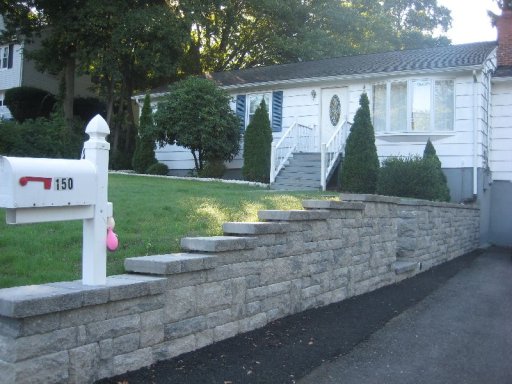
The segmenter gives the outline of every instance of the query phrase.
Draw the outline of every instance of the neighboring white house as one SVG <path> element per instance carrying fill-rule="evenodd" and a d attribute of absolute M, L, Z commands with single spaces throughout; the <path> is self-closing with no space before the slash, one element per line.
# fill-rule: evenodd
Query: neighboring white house
<path fill-rule="evenodd" d="M 25 52 L 36 49 L 40 46 L 40 39 L 30 43 L 22 41 L 13 41 L 0 46 L 0 118 L 10 118 L 11 115 L 8 109 L 4 104 L 5 92 L 9 89 L 22 86 L 28 86 L 43 89 L 57 96 L 59 91 L 60 77 L 47 73 L 43 73 L 37 70 L 34 61 L 27 60 L 24 56 Z M 90 78 L 86 76 L 77 76 L 75 80 L 75 95 L 85 97 L 95 95 L 89 90 L 91 86 Z M 2 16 L 0 16 L 0 30 L 4 30 L 4 24 Z"/>
<path fill-rule="evenodd" d="M 498 21 L 498 41 L 353 56 L 217 73 L 208 76 L 233 96 L 233 109 L 240 118 L 242 131 L 246 126 L 263 97 L 268 102 L 276 149 L 273 170 L 279 171 L 279 164 L 282 159 L 289 161 L 283 153 L 293 146 L 295 152 L 320 152 L 323 145 L 333 140 L 342 151 L 349 126 L 344 122 L 351 122 L 358 107 L 361 93 L 366 92 L 369 98 L 379 158 L 383 160 L 390 156 L 422 155 L 426 143 L 429 138 L 434 145 L 448 179 L 452 201 L 461 202 L 477 200 L 482 208 L 482 241 L 512 246 L 512 11 L 505 11 Z M 187 149 L 174 146 L 167 146 L 157 151 L 157 158 L 168 165 L 173 173 L 180 174 L 194 168 L 192 158 Z M 242 164 L 240 156 L 227 166 L 238 170 Z M 307 147 L 297 147 L 297 135 L 309 143 Z M 298 172 L 292 177 L 297 182 L 306 183 Z M 315 181 L 317 189 L 321 187 L 322 180 L 320 176 Z M 294 144 L 290 145 L 289 136 L 294 136 Z M 326 158 L 332 152 L 327 145 Z M 307 127 L 298 133 L 298 127 Z"/>

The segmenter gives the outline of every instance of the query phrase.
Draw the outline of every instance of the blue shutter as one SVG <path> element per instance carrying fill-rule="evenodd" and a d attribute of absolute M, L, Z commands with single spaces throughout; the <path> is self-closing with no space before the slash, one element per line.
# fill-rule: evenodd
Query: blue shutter
<path fill-rule="evenodd" d="M 275 91 L 272 95 L 272 132 L 280 132 L 282 129 L 282 111 L 283 95 L 283 91 Z"/>
<path fill-rule="evenodd" d="M 8 49 L 8 63 L 7 68 L 9 69 L 13 67 L 13 60 L 14 44 L 9 44 Z"/>
<path fill-rule="evenodd" d="M 236 100 L 236 115 L 239 117 L 240 121 L 240 131 L 243 132 L 245 131 L 245 126 L 246 106 L 246 96 L 244 95 L 237 95 Z"/>

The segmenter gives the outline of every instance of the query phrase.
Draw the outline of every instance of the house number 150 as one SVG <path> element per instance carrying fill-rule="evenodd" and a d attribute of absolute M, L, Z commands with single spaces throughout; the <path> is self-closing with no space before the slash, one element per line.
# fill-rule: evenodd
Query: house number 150
<path fill-rule="evenodd" d="M 73 178 L 55 178 L 55 189 L 58 190 L 72 190 L 73 188 Z"/>

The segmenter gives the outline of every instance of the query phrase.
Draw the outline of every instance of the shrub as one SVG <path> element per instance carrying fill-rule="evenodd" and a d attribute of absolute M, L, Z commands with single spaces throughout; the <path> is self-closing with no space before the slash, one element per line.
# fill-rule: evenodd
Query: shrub
<path fill-rule="evenodd" d="M 0 123 L 0 152 L 2 155 L 26 157 L 70 158 L 79 158 L 81 149 L 83 144 L 83 135 L 70 131 L 61 113 L 54 113 L 50 119 L 42 118 L 25 120 L 22 124 L 14 121 Z"/>
<path fill-rule="evenodd" d="M 203 168 L 198 174 L 199 177 L 206 178 L 221 178 L 226 170 L 226 166 L 222 160 L 207 160 Z"/>
<path fill-rule="evenodd" d="M 193 155 L 196 172 L 201 171 L 207 161 L 212 159 L 216 160 L 231 161 L 240 150 L 240 138 L 239 121 L 230 108 L 230 97 L 227 92 L 217 87 L 215 83 L 203 78 L 190 77 L 173 85 L 170 91 L 158 105 L 158 109 L 154 116 L 160 144 L 175 144 L 189 149 Z"/>
<path fill-rule="evenodd" d="M 435 167 L 435 173 L 432 180 L 434 191 L 435 200 L 444 201 L 450 201 L 450 193 L 447 182 L 446 176 L 442 170 L 441 163 L 437 155 L 434 147 L 429 138 L 424 149 L 423 159 L 431 159 Z"/>
<path fill-rule="evenodd" d="M 162 163 L 155 163 L 148 167 L 145 173 L 152 175 L 168 175 L 169 169 L 167 165 Z"/>
<path fill-rule="evenodd" d="M 379 162 L 376 149 L 374 129 L 371 120 L 369 106 L 369 101 L 365 92 L 360 97 L 360 106 L 356 113 L 346 144 L 345 156 L 340 168 L 340 186 L 342 191 L 356 193 L 375 193 L 379 168 Z"/>
<path fill-rule="evenodd" d="M 56 102 L 56 99 L 54 95 L 44 90 L 32 87 L 18 87 L 9 89 L 5 93 L 4 103 L 9 109 L 14 119 L 21 123 L 28 119 L 33 119 L 41 117 L 49 118 L 54 106 Z"/>
<path fill-rule="evenodd" d="M 155 155 L 155 147 L 156 149 L 154 134 L 154 126 L 150 101 L 150 96 L 146 95 L 140 117 L 139 132 L 136 138 L 136 145 L 132 161 L 133 169 L 139 173 L 145 173 L 149 167 L 157 162 Z"/>
<path fill-rule="evenodd" d="M 423 199 L 435 201 L 447 201 L 444 196 L 439 194 L 439 189 L 435 182 L 436 177 L 438 177 L 436 161 L 430 157 L 422 158 L 418 156 L 412 157 L 394 157 L 386 159 L 383 163 L 379 173 L 377 188 L 377 193 L 383 195 Z"/>
<path fill-rule="evenodd" d="M 265 183 L 269 183 L 270 171 L 270 163 L 272 139 L 272 131 L 265 102 L 262 100 L 246 130 L 244 138 L 244 151 L 243 155 L 244 159 L 242 173 L 245 180 L 256 181 Z"/>

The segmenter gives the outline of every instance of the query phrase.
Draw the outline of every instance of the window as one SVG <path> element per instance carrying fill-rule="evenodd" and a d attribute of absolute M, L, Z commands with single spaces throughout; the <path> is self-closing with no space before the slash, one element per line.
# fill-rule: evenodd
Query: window
<path fill-rule="evenodd" d="M 264 100 L 266 105 L 267 110 L 269 114 L 269 119 L 271 116 L 271 93 L 263 93 L 261 94 L 251 94 L 247 95 L 248 100 L 247 117 L 247 124 L 251 121 L 254 114 L 255 114 L 256 110 L 260 105 L 262 100 Z"/>
<path fill-rule="evenodd" d="M 454 80 L 413 79 L 409 81 L 401 81 L 381 83 L 373 86 L 373 118 L 375 132 L 416 132 L 449 131 L 454 129 Z"/>
<path fill-rule="evenodd" d="M 0 47 L 0 69 L 6 69 L 8 68 L 9 60 L 9 46 L 3 46 L 5 47 Z"/>

